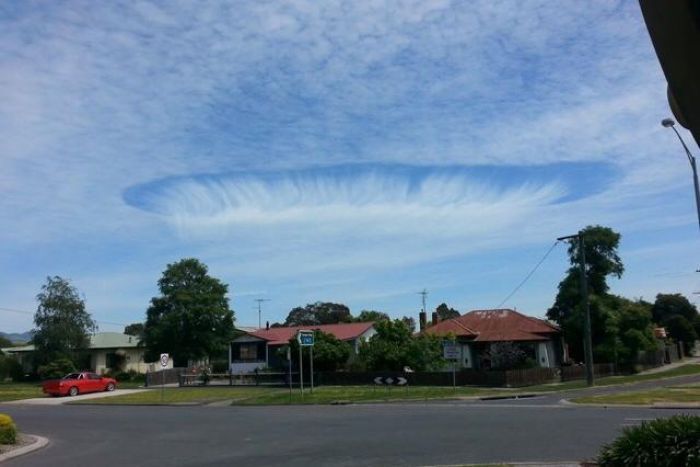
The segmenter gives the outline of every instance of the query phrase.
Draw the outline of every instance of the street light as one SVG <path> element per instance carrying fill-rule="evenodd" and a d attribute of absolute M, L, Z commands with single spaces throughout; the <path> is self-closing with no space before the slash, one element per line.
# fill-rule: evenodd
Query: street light
<path fill-rule="evenodd" d="M 675 121 L 670 118 L 664 118 L 661 123 L 665 128 L 671 128 L 675 132 L 685 151 L 693 172 L 695 195 L 699 227 L 700 227 L 700 188 L 698 183 L 698 179 L 696 161 L 695 157 L 691 153 L 680 134 L 675 128 Z"/>

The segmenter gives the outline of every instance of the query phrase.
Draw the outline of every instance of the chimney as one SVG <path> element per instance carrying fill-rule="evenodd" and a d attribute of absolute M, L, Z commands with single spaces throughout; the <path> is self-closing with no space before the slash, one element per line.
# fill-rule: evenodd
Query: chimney
<path fill-rule="evenodd" d="M 437 312 L 432 312 L 432 324 L 433 326 L 437 325 L 439 321 L 439 317 Z"/>
<path fill-rule="evenodd" d="M 426 328 L 426 322 L 427 318 L 426 313 L 425 311 L 421 311 L 419 314 L 419 329 L 422 333 Z"/>
<path fill-rule="evenodd" d="M 270 326 L 269 321 L 266 321 L 266 330 L 269 330 L 270 328 Z"/>

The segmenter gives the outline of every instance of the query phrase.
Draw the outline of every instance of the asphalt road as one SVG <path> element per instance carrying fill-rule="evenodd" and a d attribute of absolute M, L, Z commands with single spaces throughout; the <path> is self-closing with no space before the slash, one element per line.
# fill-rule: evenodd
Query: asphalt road
<path fill-rule="evenodd" d="M 541 404 L 517 406 L 446 402 L 442 403 L 329 406 L 225 407 L 7 406 L 2 409 L 14 417 L 23 431 L 48 437 L 52 442 L 47 448 L 9 462 L 8 466 L 30 466 L 49 465 L 55 467 L 83 465 L 116 466 L 132 465 L 145 466 L 215 466 L 226 465 L 269 466 L 344 465 L 411 466 L 496 461 L 554 461 L 579 460 L 595 456 L 602 444 L 613 439 L 623 426 L 638 424 L 641 420 L 672 415 L 680 411 L 624 408 L 610 409 Z"/>

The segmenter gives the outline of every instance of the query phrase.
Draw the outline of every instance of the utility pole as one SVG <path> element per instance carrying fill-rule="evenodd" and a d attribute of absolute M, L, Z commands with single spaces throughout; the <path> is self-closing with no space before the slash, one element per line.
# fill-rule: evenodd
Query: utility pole
<path fill-rule="evenodd" d="M 580 230 L 578 234 L 557 238 L 558 241 L 578 239 L 581 292 L 584 308 L 584 348 L 586 368 L 586 375 L 587 383 L 590 387 L 594 384 L 594 380 L 592 342 L 592 337 L 587 278 L 586 269 L 585 246 L 583 232 Z"/>
<path fill-rule="evenodd" d="M 261 313 L 262 309 L 261 308 L 261 304 L 266 301 L 270 301 L 270 299 L 259 298 L 254 300 L 257 302 L 258 316 L 259 325 L 258 328 L 261 329 Z"/>

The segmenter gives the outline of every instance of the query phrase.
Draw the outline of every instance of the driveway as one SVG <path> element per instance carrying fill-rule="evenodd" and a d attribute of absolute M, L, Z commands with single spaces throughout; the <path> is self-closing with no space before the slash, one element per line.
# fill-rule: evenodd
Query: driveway
<path fill-rule="evenodd" d="M 98 399 L 100 398 L 131 394 L 151 390 L 149 389 L 117 389 L 110 392 L 99 392 L 79 395 L 74 397 L 50 397 L 50 396 L 12 401 L 4 402 L 0 405 L 29 405 L 50 406 L 61 405 L 70 402 L 81 400 Z"/>

